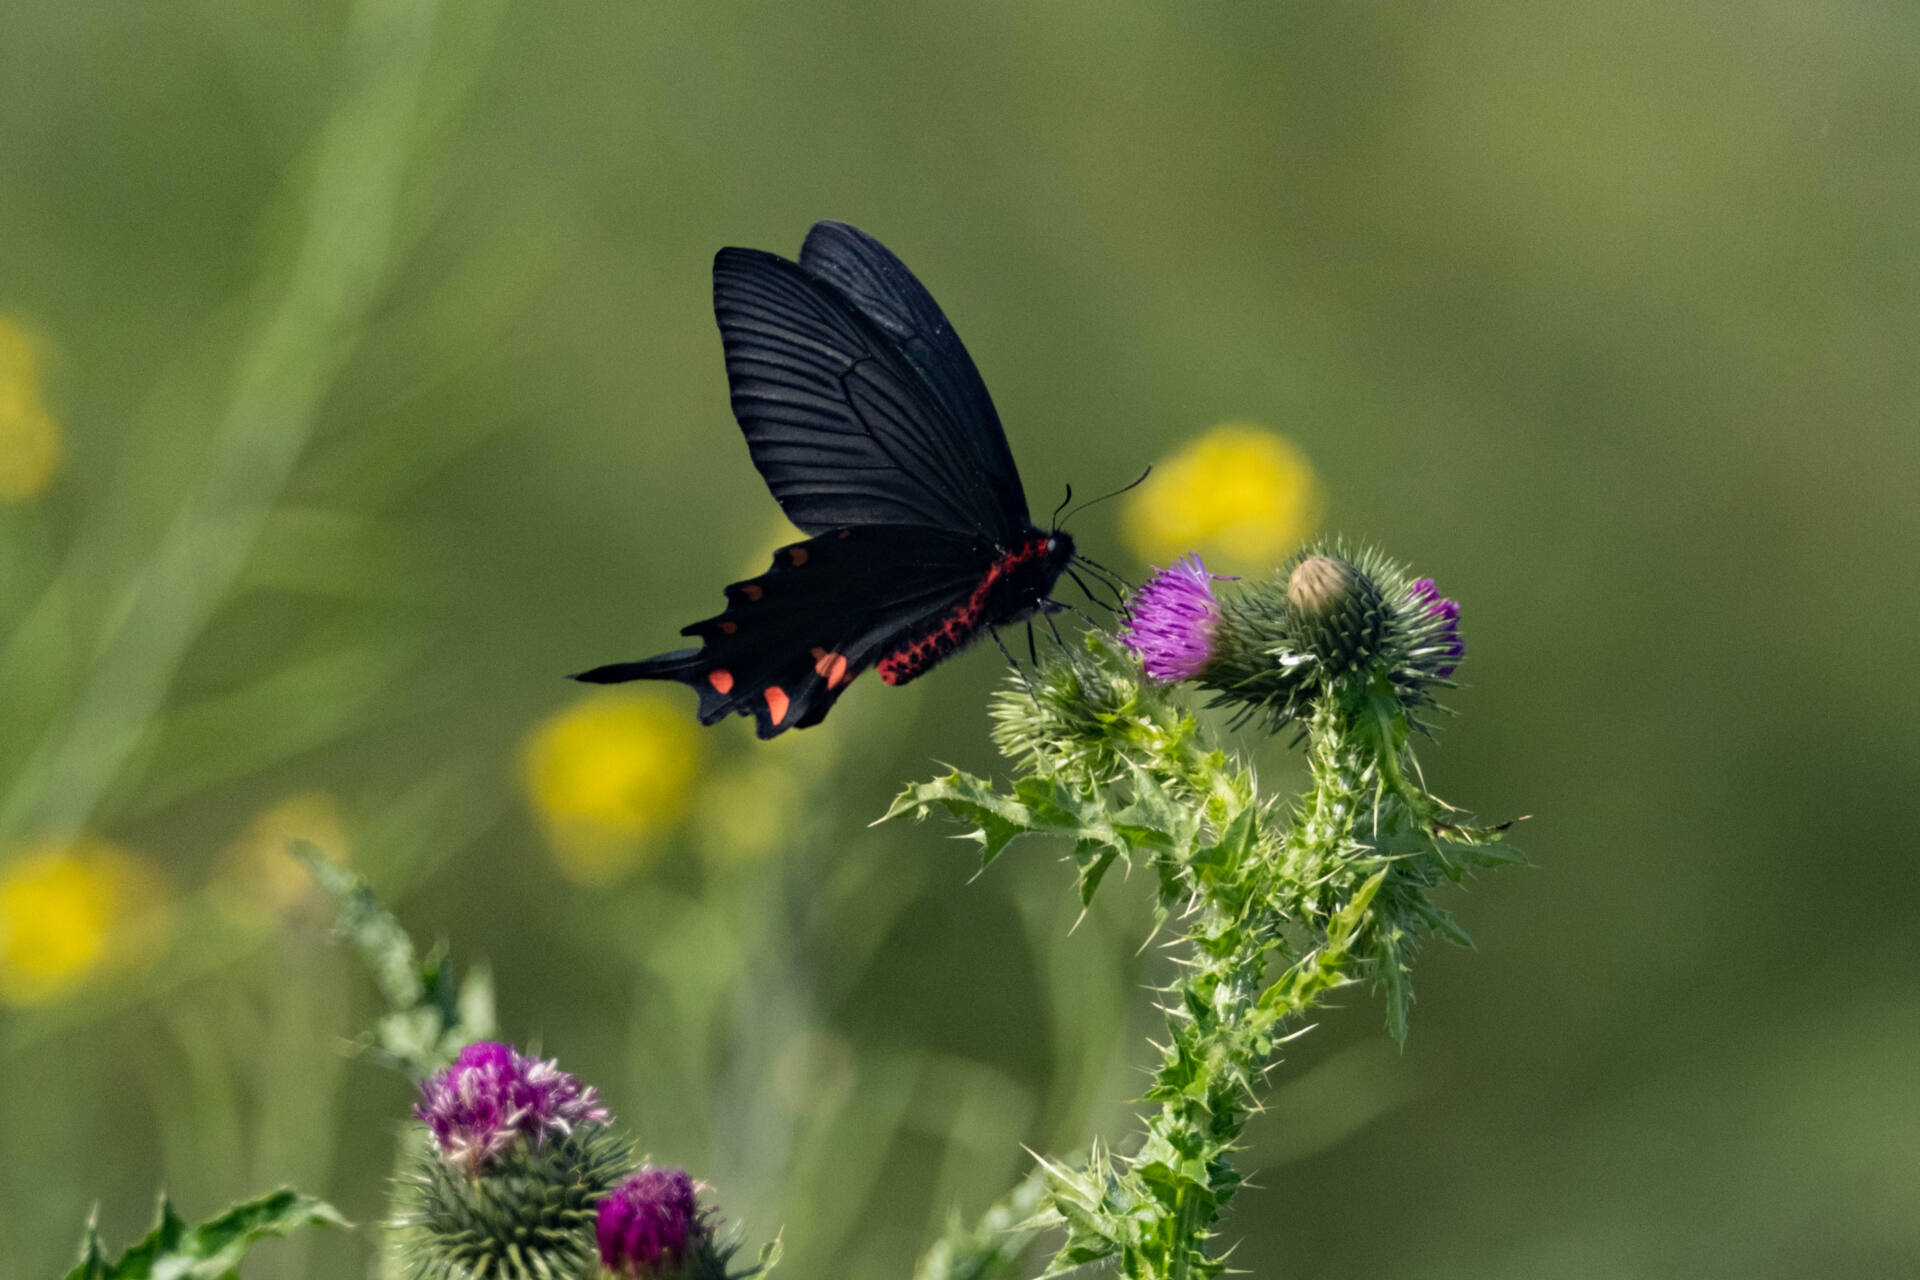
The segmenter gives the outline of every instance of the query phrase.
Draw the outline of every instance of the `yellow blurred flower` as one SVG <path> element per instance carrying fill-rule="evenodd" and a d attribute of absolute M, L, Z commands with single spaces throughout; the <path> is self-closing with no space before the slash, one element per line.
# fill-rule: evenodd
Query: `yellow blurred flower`
<path fill-rule="evenodd" d="M 1148 563 L 1164 565 L 1185 552 L 1198 551 L 1216 566 L 1259 571 L 1275 566 L 1315 530 L 1325 503 L 1320 483 L 1305 455 L 1287 438 L 1248 422 L 1228 422 L 1213 428 L 1158 463 L 1147 481 L 1129 495 L 1123 514 L 1124 529 L 1135 554 Z"/>
<path fill-rule="evenodd" d="M 688 704 L 649 693 L 609 691 L 586 697 L 541 723 L 530 736 L 523 751 L 523 776 L 533 806 L 560 869 L 570 878 L 585 884 L 604 884 L 641 866 L 658 854 L 661 838 L 685 813 L 700 762 L 700 731 Z"/>
<path fill-rule="evenodd" d="M 350 845 L 344 813 L 338 799 L 325 791 L 310 791 L 288 796 L 258 814 L 221 856 L 218 883 L 226 904 L 238 914 L 255 916 L 283 914 L 321 896 L 308 871 L 290 853 L 295 841 L 311 845 L 330 861 L 346 864 Z"/>
<path fill-rule="evenodd" d="M 61 432 L 43 400 L 43 371 L 47 354 L 46 342 L 16 319 L 0 313 L 0 502 L 22 502 L 44 491 L 58 467 L 61 451 Z"/>
<path fill-rule="evenodd" d="M 47 841 L 27 846 L 0 867 L 0 1003 L 15 1006 L 41 1004 L 62 998 L 91 978 L 152 962 L 164 947 L 171 923 L 170 905 L 158 875 L 142 860 L 108 841 L 84 836 L 68 841 Z"/>

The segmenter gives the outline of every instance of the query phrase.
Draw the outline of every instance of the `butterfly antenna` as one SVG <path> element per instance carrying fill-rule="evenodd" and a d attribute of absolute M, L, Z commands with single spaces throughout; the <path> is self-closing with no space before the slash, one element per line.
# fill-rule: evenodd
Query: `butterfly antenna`
<path fill-rule="evenodd" d="M 1054 527 L 1060 527 L 1078 513 L 1100 503 L 1121 495 L 1137 487 L 1147 479 L 1153 468 L 1149 464 L 1136 479 L 1117 489 L 1085 502 L 1067 513 Z"/>
<path fill-rule="evenodd" d="M 1037 695 L 1024 669 L 1020 667 L 1016 660 L 995 627 L 988 627 L 990 634 L 1013 670 L 1020 678 L 1031 700 L 1038 706 Z"/>
<path fill-rule="evenodd" d="M 1037 653 L 1037 647 L 1034 630 L 1030 617 L 1025 623 L 1026 634 L 1029 644 L 1030 661 L 1037 668 L 1039 664 Z"/>
<path fill-rule="evenodd" d="M 1072 501 L 1072 488 L 1070 483 L 1066 485 L 1065 495 L 1060 503 L 1056 507 L 1050 518 L 1050 525 L 1053 531 L 1058 531 L 1060 514 Z"/>

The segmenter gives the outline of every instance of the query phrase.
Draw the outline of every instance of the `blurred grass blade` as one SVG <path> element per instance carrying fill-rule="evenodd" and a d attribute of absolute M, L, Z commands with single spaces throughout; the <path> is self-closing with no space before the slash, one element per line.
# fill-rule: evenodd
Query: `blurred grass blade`
<path fill-rule="evenodd" d="M 32 829 L 71 830 L 84 824 L 135 751 L 191 645 L 238 577 L 310 434 L 316 412 L 388 276 L 407 169 L 420 134 L 419 109 L 439 8 L 435 0 L 358 0 L 349 20 L 339 96 L 318 141 L 298 244 L 282 276 L 264 281 L 259 292 L 269 300 L 262 323 L 243 347 L 198 490 L 183 503 L 146 564 L 125 584 L 75 700 L 41 742 L 0 807 L 0 837 Z"/>

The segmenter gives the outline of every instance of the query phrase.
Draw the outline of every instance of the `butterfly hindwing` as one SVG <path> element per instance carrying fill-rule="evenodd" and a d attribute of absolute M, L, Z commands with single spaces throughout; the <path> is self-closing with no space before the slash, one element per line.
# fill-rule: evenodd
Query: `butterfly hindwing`
<path fill-rule="evenodd" d="M 990 552 L 977 542 L 911 526 L 838 529 L 778 550 L 767 573 L 726 587 L 727 609 L 682 631 L 701 639 L 701 648 L 676 650 L 641 662 L 612 664 L 575 677 L 594 684 L 646 679 L 678 680 L 699 692 L 699 720 L 710 725 L 733 713 L 753 716 L 760 738 L 819 722 L 854 678 L 965 599 L 990 565 Z"/>

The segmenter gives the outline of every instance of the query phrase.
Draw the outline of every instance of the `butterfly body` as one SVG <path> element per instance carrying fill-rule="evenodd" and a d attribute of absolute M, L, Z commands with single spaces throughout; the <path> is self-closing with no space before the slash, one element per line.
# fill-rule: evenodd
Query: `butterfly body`
<path fill-rule="evenodd" d="M 985 386 L 945 317 L 913 275 L 878 242 L 846 224 L 824 222 L 812 228 L 797 263 L 758 250 L 722 249 L 714 262 L 714 292 L 734 411 L 756 466 L 790 519 L 810 538 L 778 550 L 766 574 L 727 586 L 724 612 L 682 629 L 701 646 L 594 669 L 575 677 L 595 684 L 647 678 L 681 681 L 697 689 L 701 722 L 711 724 L 730 714 L 752 715 L 761 738 L 820 722 L 852 679 L 872 667 L 886 685 L 906 684 L 988 631 L 1048 609 L 1050 591 L 1074 558 L 1072 539 L 1032 524 L 1016 469 Z"/>
<path fill-rule="evenodd" d="M 993 548 L 994 558 L 966 598 L 897 637 L 891 649 L 874 664 L 881 680 L 888 685 L 904 684 L 976 639 L 985 627 L 1025 620 L 1044 608 L 1051 591 L 1073 555 L 1072 540 L 1063 533 L 1031 529 L 1028 536 L 1011 548 Z"/>

